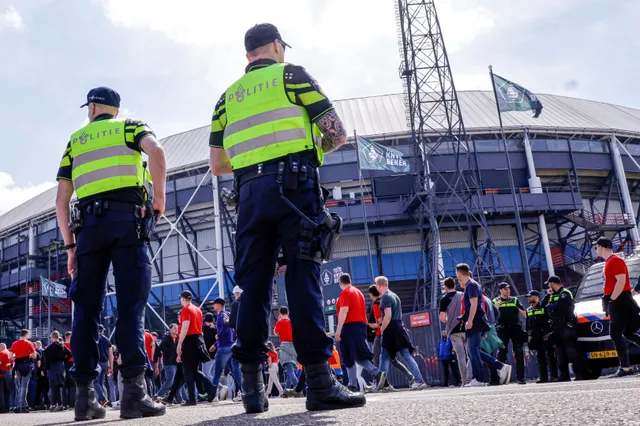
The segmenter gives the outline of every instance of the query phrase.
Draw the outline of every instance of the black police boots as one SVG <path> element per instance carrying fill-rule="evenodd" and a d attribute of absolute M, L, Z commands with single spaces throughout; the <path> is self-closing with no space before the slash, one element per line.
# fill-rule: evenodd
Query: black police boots
<path fill-rule="evenodd" d="M 106 417 L 106 409 L 99 404 L 95 397 L 94 383 L 92 382 L 87 384 L 77 383 L 76 386 L 75 417 L 75 421 L 86 421 L 94 419 L 101 419 Z"/>
<path fill-rule="evenodd" d="M 304 366 L 307 377 L 307 395 L 306 408 L 310 411 L 331 410 L 363 406 L 366 402 L 364 394 L 350 391 L 337 381 L 328 362 L 318 364 Z"/>
<path fill-rule="evenodd" d="M 264 383 L 263 368 L 262 364 L 241 364 L 242 382 L 242 399 L 246 414 L 259 413 L 268 411 L 269 406 Z"/>
<path fill-rule="evenodd" d="M 144 372 L 132 378 L 123 378 L 123 393 L 120 399 L 121 403 L 121 411 L 120 418 L 127 419 L 157 416 L 161 416 L 165 414 L 166 410 L 165 405 L 154 402 L 146 393 L 145 386 Z"/>

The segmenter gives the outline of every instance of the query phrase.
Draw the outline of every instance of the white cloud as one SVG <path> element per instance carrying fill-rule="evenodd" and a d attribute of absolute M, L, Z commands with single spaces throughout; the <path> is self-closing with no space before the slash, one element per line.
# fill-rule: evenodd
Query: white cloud
<path fill-rule="evenodd" d="M 21 186 L 16 185 L 11 175 L 4 172 L 0 172 L 0 215 L 23 203 L 49 189 L 56 185 L 52 182 L 47 182 L 36 184 L 28 183 L 27 185 Z"/>
<path fill-rule="evenodd" d="M 0 12 L 0 29 L 4 28 L 15 29 L 23 29 L 24 25 L 22 17 L 17 10 L 13 5 L 9 5 L 6 9 Z"/>

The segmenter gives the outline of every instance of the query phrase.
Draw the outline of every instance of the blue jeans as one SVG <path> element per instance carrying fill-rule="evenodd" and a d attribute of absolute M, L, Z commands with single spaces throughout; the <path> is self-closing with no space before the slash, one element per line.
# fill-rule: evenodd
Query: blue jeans
<path fill-rule="evenodd" d="M 400 358 L 400 361 L 404 363 L 415 378 L 417 383 L 423 383 L 424 381 L 423 377 L 421 374 L 418 366 L 407 348 L 400 350 L 396 355 L 396 359 Z M 390 364 L 390 355 L 388 351 L 384 348 L 382 348 L 382 351 L 379 371 L 383 372 L 388 373 L 389 368 Z"/>
<path fill-rule="evenodd" d="M 105 380 L 108 370 L 108 362 L 98 362 L 99 370 L 98 375 L 94 381 L 94 387 L 98 401 L 100 402 L 108 399 L 105 390 L 104 386 Z"/>
<path fill-rule="evenodd" d="M 241 381 L 242 379 L 240 367 L 240 363 L 237 361 L 232 357 L 229 361 L 228 367 L 229 365 L 229 367 L 235 382 L 237 391 L 241 391 Z"/>
<path fill-rule="evenodd" d="M 214 367 L 215 361 L 215 355 L 214 358 L 202 364 L 202 370 L 206 377 L 211 381 L 213 380 Z"/>
<path fill-rule="evenodd" d="M 27 407 L 27 392 L 32 373 L 31 369 L 29 369 L 27 374 L 24 376 L 18 371 L 16 371 L 16 382 L 18 386 L 19 390 L 15 403 L 17 408 L 23 408 Z"/>
<path fill-rule="evenodd" d="M 217 348 L 214 360 L 214 372 L 212 381 L 213 387 L 217 388 L 219 384 L 220 378 L 222 375 L 226 366 L 231 358 L 232 354 L 232 348 L 230 347 Z"/>
<path fill-rule="evenodd" d="M 483 333 L 470 330 L 466 331 L 467 350 L 473 373 L 473 378 L 480 382 L 485 382 L 484 371 L 484 367 L 482 362 L 481 347 Z"/>
<path fill-rule="evenodd" d="M 296 387 L 298 383 L 298 379 L 295 372 L 296 370 L 296 365 L 290 362 L 285 364 L 286 376 L 286 388 L 288 389 L 292 389 Z"/>
<path fill-rule="evenodd" d="M 164 368 L 165 379 L 161 387 L 157 392 L 156 396 L 162 397 L 166 396 L 167 393 L 172 387 L 177 370 L 177 365 L 165 365 Z"/>

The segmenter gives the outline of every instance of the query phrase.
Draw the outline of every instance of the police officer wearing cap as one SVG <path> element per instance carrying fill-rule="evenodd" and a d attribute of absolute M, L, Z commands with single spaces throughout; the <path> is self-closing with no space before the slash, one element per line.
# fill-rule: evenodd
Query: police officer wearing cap
<path fill-rule="evenodd" d="M 506 364 L 509 342 L 511 341 L 513 350 L 516 360 L 516 376 L 518 384 L 526 384 L 524 377 L 524 349 L 523 351 L 524 337 L 520 317 L 524 318 L 526 315 L 524 308 L 519 300 L 515 297 L 511 297 L 510 292 L 510 285 L 505 282 L 499 284 L 500 296 L 493 300 L 493 304 L 498 308 L 500 314 L 497 322 L 496 329 L 499 337 L 505 345 L 498 350 L 497 358 L 501 362 Z"/>
<path fill-rule="evenodd" d="M 528 301 L 530 305 L 526 311 L 526 325 L 528 337 L 528 343 L 529 349 L 536 351 L 536 356 L 540 377 L 536 383 L 548 383 L 551 376 L 551 381 L 557 381 L 558 371 L 553 342 L 549 339 L 549 335 L 552 331 L 547 313 L 545 308 L 541 306 L 540 299 L 540 292 L 533 290 L 527 294 Z"/>
<path fill-rule="evenodd" d="M 269 335 L 268 316 L 273 273 L 280 247 L 287 266 L 286 285 L 291 315 L 294 345 L 308 378 L 307 410 L 318 410 L 362 406 L 365 402 L 364 394 L 350 392 L 338 384 L 327 361 L 332 356 L 332 341 L 325 333 L 322 295 L 319 277 L 319 261 L 303 250 L 315 242 L 309 229 L 322 211 L 324 201 L 319 182 L 318 169 L 323 161 L 324 153 L 333 151 L 346 142 L 346 131 L 330 101 L 313 78 L 301 67 L 284 62 L 285 50 L 290 47 L 282 38 L 276 27 L 270 24 L 259 24 L 248 30 L 245 36 L 246 56 L 249 62 L 242 77 L 230 86 L 217 103 L 213 117 L 210 141 L 210 162 L 213 175 L 234 174 L 239 206 L 237 218 L 235 280 L 243 291 L 236 326 L 238 338 L 233 350 L 234 356 L 241 364 L 243 401 L 246 413 L 262 412 L 268 409 L 262 370 L 266 354 L 265 342 Z"/>
<path fill-rule="evenodd" d="M 105 417 L 105 409 L 96 402 L 93 382 L 98 373 L 98 324 L 106 293 L 106 280 L 109 267 L 113 265 L 118 311 L 115 338 L 122 357 L 121 372 L 125 389 L 121 399 L 121 418 L 135 418 L 165 414 L 164 406 L 154 403 L 145 392 L 144 374 L 147 364 L 143 335 L 144 312 L 151 286 L 151 266 L 147 250 L 137 228 L 143 214 L 141 207 L 149 195 L 144 187 L 146 170 L 143 164 L 142 152 L 148 154 L 149 170 L 155 183 L 153 194 L 153 209 L 160 214 L 165 210 L 165 191 L 166 169 L 164 152 L 150 128 L 140 121 L 118 118 L 121 97 L 115 90 L 105 87 L 98 87 L 88 92 L 86 104 L 90 123 L 73 133 L 62 158 L 57 177 L 58 187 L 56 202 L 57 219 L 68 256 L 68 272 L 73 277 L 69 295 L 74 303 L 74 316 L 71 349 L 74 361 L 71 375 L 76 383 L 75 421 L 83 421 Z M 70 201 L 74 191 L 78 201 L 70 228 Z"/>
<path fill-rule="evenodd" d="M 576 320 L 574 312 L 574 303 L 572 293 L 563 286 L 561 280 L 558 276 L 550 276 L 546 282 L 548 286 L 548 295 L 543 302 L 542 305 L 547 311 L 552 329 L 549 339 L 552 339 L 555 349 L 559 371 L 559 382 L 571 381 L 569 374 L 569 362 L 574 362 L 576 355 L 575 345 L 577 337 L 575 331 Z"/>

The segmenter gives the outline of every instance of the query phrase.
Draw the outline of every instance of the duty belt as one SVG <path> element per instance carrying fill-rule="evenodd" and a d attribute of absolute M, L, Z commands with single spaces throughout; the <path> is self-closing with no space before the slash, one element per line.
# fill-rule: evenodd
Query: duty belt
<path fill-rule="evenodd" d="M 107 200 L 102 200 L 98 199 L 86 204 L 78 206 L 78 210 L 83 214 L 87 214 L 99 216 L 104 212 L 110 210 L 127 212 L 128 213 L 135 214 L 140 207 L 136 204 L 133 203 L 119 202 Z"/>
<path fill-rule="evenodd" d="M 242 170 L 236 173 L 235 184 L 236 189 L 238 189 L 247 182 L 254 179 L 269 175 L 277 176 L 279 172 L 279 165 L 282 159 L 278 159 L 263 163 L 262 163 L 246 168 L 246 171 Z M 308 164 L 300 164 L 298 175 L 298 180 L 303 181 L 317 178 L 317 168 Z"/>

